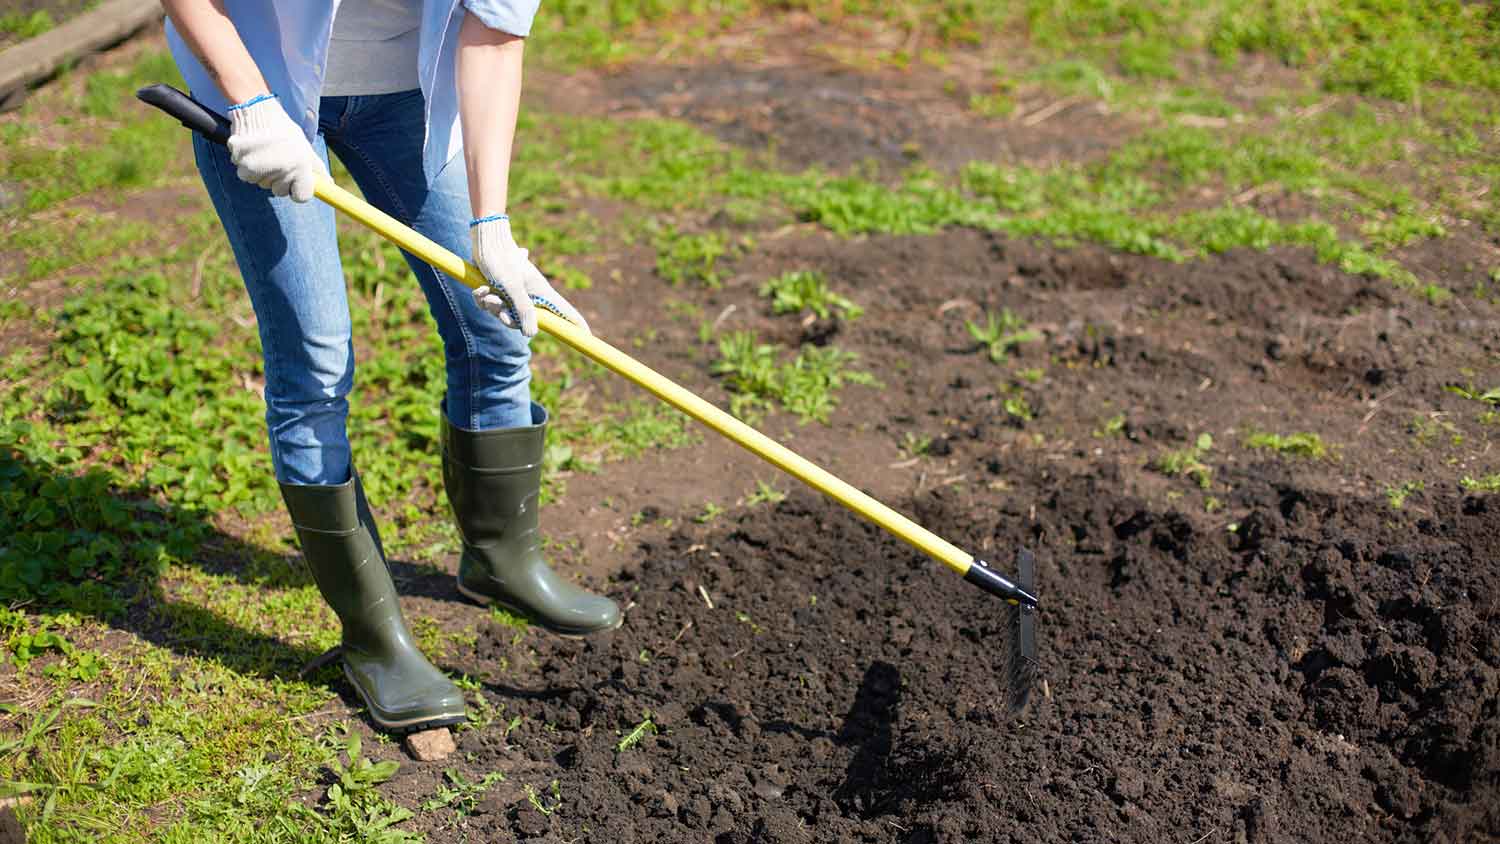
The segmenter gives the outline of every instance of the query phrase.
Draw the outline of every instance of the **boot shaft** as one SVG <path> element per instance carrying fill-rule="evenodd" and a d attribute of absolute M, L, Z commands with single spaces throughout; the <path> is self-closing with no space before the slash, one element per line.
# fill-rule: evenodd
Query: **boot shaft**
<path fill-rule="evenodd" d="M 611 599 L 590 593 L 556 574 L 546 562 L 540 550 L 538 504 L 547 415 L 540 405 L 532 403 L 532 426 L 481 432 L 458 428 L 443 414 L 442 423 L 444 483 L 464 545 L 459 566 L 458 589 L 473 600 L 501 605 L 552 631 L 566 635 L 584 635 L 618 627 L 622 618 L 619 608 Z"/>
<path fill-rule="evenodd" d="M 404 630 L 404 623 L 379 536 L 357 475 L 342 485 L 307 485 L 281 484 L 281 490 L 307 565 L 322 596 L 342 622 L 346 642 L 388 636 L 392 621 Z"/>
<path fill-rule="evenodd" d="M 520 556 L 539 551 L 539 494 L 548 414 L 540 405 L 532 403 L 533 425 L 494 431 L 471 431 L 454 426 L 444 413 L 442 423 L 443 474 L 445 487 L 460 534 L 466 546 L 491 549 L 506 556 Z"/>

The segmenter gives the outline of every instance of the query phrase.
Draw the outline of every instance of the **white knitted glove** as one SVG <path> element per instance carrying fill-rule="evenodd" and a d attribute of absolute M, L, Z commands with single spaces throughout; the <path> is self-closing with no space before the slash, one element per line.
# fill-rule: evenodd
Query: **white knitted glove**
<path fill-rule="evenodd" d="M 517 246 L 512 235 L 508 218 L 503 214 L 471 221 L 471 234 L 474 262 L 491 284 L 473 290 L 474 301 L 483 309 L 495 315 L 508 327 L 519 328 L 526 337 L 537 334 L 538 324 L 533 301 L 589 332 L 589 327 L 582 315 L 558 294 L 528 258 L 528 251 Z"/>
<path fill-rule="evenodd" d="M 290 118 L 274 95 L 265 94 L 230 108 L 229 114 L 232 130 L 227 146 L 238 175 L 244 181 L 269 189 L 277 196 L 290 196 L 295 202 L 307 202 L 313 198 L 314 184 L 317 176 L 326 173 L 325 167 L 300 127 Z"/>

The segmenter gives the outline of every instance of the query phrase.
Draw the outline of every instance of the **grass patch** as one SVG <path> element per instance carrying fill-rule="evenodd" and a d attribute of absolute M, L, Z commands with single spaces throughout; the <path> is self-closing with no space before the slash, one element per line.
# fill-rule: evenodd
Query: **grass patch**
<path fill-rule="evenodd" d="M 1408 431 L 1416 443 L 1423 447 L 1430 447 L 1445 439 L 1453 447 L 1462 446 L 1465 437 L 1456 425 L 1434 413 L 1430 416 L 1414 415 L 1408 426 Z"/>
<path fill-rule="evenodd" d="M 776 346 L 762 343 L 754 332 L 742 331 L 729 334 L 719 340 L 719 358 L 712 365 L 713 374 L 722 375 L 731 394 L 731 411 L 738 416 L 752 415 L 776 405 L 798 416 L 802 423 L 816 420 L 826 424 L 832 411 L 838 405 L 837 392 L 847 384 L 873 385 L 877 382 L 871 374 L 850 368 L 858 356 L 834 346 L 819 347 L 805 345 L 790 362 L 781 362 Z"/>
<path fill-rule="evenodd" d="M 0 33 L 11 35 L 20 40 L 28 39 L 42 34 L 54 28 L 56 24 L 47 10 L 41 9 L 28 14 L 13 12 L 0 16 Z"/>
<path fill-rule="evenodd" d="M 1476 478 L 1465 476 L 1460 481 L 1462 488 L 1469 492 L 1495 493 L 1500 492 L 1500 473 L 1494 473 Z"/>
<path fill-rule="evenodd" d="M 1015 395 L 1003 399 L 1002 407 L 1007 416 L 1022 423 L 1035 419 L 1035 411 L 1023 395 Z"/>
<path fill-rule="evenodd" d="M 130 248 L 139 249 L 148 245 L 160 247 L 152 236 L 156 230 L 153 226 L 137 221 L 95 217 L 84 214 L 70 214 L 67 221 L 54 224 L 37 225 L 17 231 L 6 238 L 2 246 L 8 250 L 16 250 L 26 255 L 25 268 L 16 281 L 22 283 L 52 275 L 79 265 L 88 264 Z"/>
<path fill-rule="evenodd" d="M 1000 218 L 992 208 L 977 204 L 934 174 L 919 168 L 913 171 L 895 188 L 861 178 L 823 176 L 814 172 L 791 180 L 783 199 L 799 219 L 817 223 L 840 235 L 879 233 L 905 235 L 930 233 L 947 227 L 965 225 L 993 230 L 1000 225 Z"/>
<path fill-rule="evenodd" d="M 1236 66 L 1246 54 L 1269 54 L 1288 65 L 1305 70 L 1325 88 L 1411 103 L 1439 84 L 1500 90 L 1500 73 L 1493 60 L 1493 13 L 1485 5 L 1446 0 L 1412 3 L 1372 0 L 1330 3 L 1307 0 L 1269 4 L 1246 3 L 1241 0 L 1130 0 L 1058 3 L 1039 0 L 917 0 L 899 7 L 860 0 L 799 0 L 791 6 L 834 24 L 866 29 L 882 27 L 908 31 L 923 20 L 922 33 L 940 47 L 978 44 L 1002 34 L 1028 39 L 1039 52 L 1059 57 L 1042 74 L 1098 93 L 1106 69 L 1139 79 L 1174 79 L 1179 73 L 1174 57 L 1188 51 L 1210 53 L 1227 69 Z M 760 15 L 790 8 L 778 0 L 618 0 L 609 4 L 565 3 L 543 8 L 535 35 L 545 52 L 566 64 L 608 64 L 662 43 L 687 49 L 709 36 Z M 906 46 L 887 49 L 887 61 L 900 66 L 913 58 Z M 669 19 L 677 20 L 672 27 L 651 28 Z"/>
<path fill-rule="evenodd" d="M 119 189 L 139 187 L 154 182 L 162 172 L 186 155 L 187 136 L 171 120 L 132 124 L 113 129 L 102 144 L 79 143 L 59 148 L 15 144 L 4 162 L 0 162 L 0 178 L 28 185 L 24 205 L 28 211 L 37 211 L 82 194 L 101 189 Z"/>
<path fill-rule="evenodd" d="M 840 317 L 847 320 L 857 319 L 864 310 L 845 297 L 832 291 L 824 274 L 813 270 L 798 270 L 785 273 L 764 283 L 759 290 L 760 296 L 772 299 L 772 311 L 777 314 L 810 312 L 821 319 L 827 319 L 837 311 Z"/>
<path fill-rule="evenodd" d="M 769 215 L 786 214 L 847 237 L 865 234 L 924 234 L 959 225 L 1067 243 L 1096 242 L 1124 251 L 1176 260 L 1241 248 L 1303 247 L 1347 272 L 1383 278 L 1440 304 L 1452 294 L 1415 276 L 1385 252 L 1446 230 L 1439 216 L 1468 211 L 1417 197 L 1378 172 L 1390 149 L 1403 149 L 1412 130 L 1357 113 L 1328 116 L 1308 128 L 1292 117 L 1262 133 L 1211 131 L 1195 127 L 1171 126 L 1147 132 L 1098 163 L 1037 168 L 971 161 L 954 179 L 917 166 L 892 183 L 857 174 L 831 174 L 814 169 L 790 174 L 751 165 L 744 154 L 687 125 L 661 120 L 608 121 L 540 114 L 530 116 L 523 131 L 539 141 L 521 150 L 522 165 L 552 170 L 553 191 L 595 194 L 657 210 L 686 210 L 749 203 Z M 743 247 L 722 232 L 684 233 L 662 230 L 658 223 L 644 225 L 658 251 L 658 273 L 673 283 L 722 283 L 720 265 Z M 1323 211 L 1303 219 L 1281 220 L 1229 199 L 1245 192 L 1297 192 Z M 1173 211 L 1174 201 L 1206 190 L 1227 197 L 1221 205 Z M 544 151 L 569 148 L 569 169 L 559 173 Z M 1363 133 L 1372 139 L 1355 143 L 1350 137 Z"/>
<path fill-rule="evenodd" d="M 1103 420 L 1099 428 L 1093 432 L 1093 437 L 1104 439 L 1125 436 L 1127 421 L 1127 415 L 1122 412 Z"/>
<path fill-rule="evenodd" d="M 745 254 L 753 245 L 749 238 L 734 238 L 719 232 L 684 233 L 665 232 L 656 239 L 657 256 L 656 268 L 659 275 L 675 287 L 689 281 L 714 289 L 720 288 L 723 280 L 721 259 L 733 260 Z"/>
<path fill-rule="evenodd" d="M 770 484 L 757 479 L 755 491 L 744 499 L 742 503 L 746 506 L 755 506 L 761 504 L 775 505 L 785 500 L 787 494 Z"/>
<path fill-rule="evenodd" d="M 97 126 L 77 127 L 66 146 L 52 146 L 38 142 L 29 132 L 13 130 L 0 135 L 5 154 L 0 157 L 0 180 L 24 185 L 24 210 L 34 212 L 91 191 L 136 188 L 156 182 L 164 174 L 191 160 L 188 135 L 176 122 L 154 116 L 131 104 L 133 91 L 146 83 L 159 81 L 183 85 L 166 50 L 144 54 L 128 72 L 99 72 L 87 78 L 81 100 L 69 104 L 69 112 L 97 118 Z M 22 110 L 22 120 L 36 109 L 29 103 Z"/>
<path fill-rule="evenodd" d="M 1213 438 L 1209 433 L 1203 433 L 1198 436 L 1192 446 L 1183 449 L 1168 451 L 1158 456 L 1152 463 L 1152 468 L 1169 477 L 1185 476 L 1191 479 L 1201 488 L 1205 490 L 1210 489 L 1212 482 L 1212 468 L 1202 460 L 1213 447 Z"/>
<path fill-rule="evenodd" d="M 212 660 L 176 660 L 153 648 L 133 657 L 128 671 L 106 671 L 101 696 L 91 701 L 69 694 L 63 685 L 28 723 L 16 748 L 30 751 L 0 755 L 0 778 L 36 799 L 18 808 L 33 841 L 130 841 L 147 840 L 336 841 L 347 825 L 333 805 L 310 810 L 298 798 L 314 785 L 310 774 L 333 760 L 334 742 L 310 732 L 294 720 L 326 704 L 326 692 L 302 683 L 275 684 L 230 670 Z M 234 707 L 222 706 L 225 698 L 237 701 Z"/>
<path fill-rule="evenodd" d="M 1471 384 L 1466 386 L 1454 385 L 1448 385 L 1444 387 L 1445 390 L 1466 399 L 1483 403 L 1491 407 L 1500 407 L 1500 386 L 1488 389 L 1476 388 Z"/>
<path fill-rule="evenodd" d="M 911 457 L 920 457 L 928 454 L 932 445 L 932 437 L 919 435 L 907 430 L 903 435 L 900 445 L 901 451 Z"/>
<path fill-rule="evenodd" d="M 451 768 L 444 770 L 444 780 L 434 797 L 421 804 L 424 811 L 430 811 L 440 808 L 449 808 L 460 818 L 472 814 L 477 807 L 479 800 L 492 785 L 505 780 L 504 774 L 498 771 L 486 773 L 479 781 L 471 781 L 457 770 Z"/>
<path fill-rule="evenodd" d="M 1026 321 L 1005 307 L 999 314 L 986 311 L 984 324 L 980 324 L 966 320 L 966 327 L 972 338 L 986 349 L 991 362 L 1002 363 L 1023 344 L 1039 341 L 1043 337 L 1039 332 L 1026 328 Z"/>
<path fill-rule="evenodd" d="M 612 459 L 631 459 L 649 450 L 681 448 L 701 442 L 701 437 L 691 419 L 679 411 L 656 401 L 634 401 L 623 406 L 623 412 L 608 421 L 600 422 L 591 432 L 593 440 L 603 443 Z"/>
<path fill-rule="evenodd" d="M 1273 451 L 1282 455 L 1317 460 L 1323 459 L 1330 451 L 1319 434 L 1309 432 L 1296 432 L 1285 435 L 1267 432 L 1252 432 L 1245 439 L 1246 448 Z"/>
<path fill-rule="evenodd" d="M 1388 485 L 1385 489 L 1385 493 L 1390 508 L 1398 510 L 1403 509 L 1407 500 L 1411 494 L 1422 491 L 1426 484 L 1422 481 L 1408 481 L 1397 485 Z"/>

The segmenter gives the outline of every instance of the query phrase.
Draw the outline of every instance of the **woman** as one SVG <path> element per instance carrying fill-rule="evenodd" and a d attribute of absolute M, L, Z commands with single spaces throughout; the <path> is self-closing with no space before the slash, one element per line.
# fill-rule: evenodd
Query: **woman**
<path fill-rule="evenodd" d="M 409 254 L 406 259 L 422 287 L 445 347 L 447 388 L 441 413 L 443 482 L 463 543 L 457 588 L 470 598 L 502 605 L 561 635 L 581 635 L 618 627 L 622 616 L 612 600 L 585 591 L 554 574 L 537 549 L 537 498 L 547 414 L 529 398 L 529 339 L 537 330 L 533 299 L 587 328 L 583 318 L 554 291 L 512 238 L 506 206 L 508 173 L 521 85 L 522 51 L 539 0 L 165 0 L 172 53 L 196 98 L 228 114 L 233 130 L 226 149 L 194 136 L 196 162 L 233 249 L 256 313 L 265 364 L 267 419 L 274 470 L 307 562 L 322 595 L 341 619 L 343 668 L 380 728 L 405 731 L 456 723 L 466 718 L 463 697 L 449 680 L 423 657 L 405 626 L 379 538 L 351 459 L 345 424 L 354 371 L 351 326 L 331 207 L 309 201 L 330 149 L 345 164 L 369 202 L 479 266 L 491 285 L 472 291 Z"/>

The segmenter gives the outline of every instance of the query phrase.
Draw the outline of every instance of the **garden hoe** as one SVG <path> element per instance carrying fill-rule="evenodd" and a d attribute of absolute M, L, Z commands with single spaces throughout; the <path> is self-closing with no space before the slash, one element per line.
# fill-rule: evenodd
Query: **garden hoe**
<path fill-rule="evenodd" d="M 705 400 L 543 307 L 538 309 L 538 326 L 564 343 L 634 383 L 785 472 L 792 475 L 963 576 L 966 581 L 1008 603 L 1007 642 L 1004 651 L 1008 707 L 1018 713 L 1028 699 L 1038 663 L 1035 630 L 1034 558 L 1030 551 L 1021 548 L 1016 555 L 1017 578 L 1005 578 L 988 563 L 969 554 L 764 435 Z M 478 268 L 333 183 L 326 175 L 316 183 L 315 196 L 347 214 L 401 248 L 473 288 L 488 283 Z M 225 145 L 231 133 L 228 120 L 175 88 L 157 83 L 137 92 L 139 99 L 162 110 L 213 142 Z"/>

